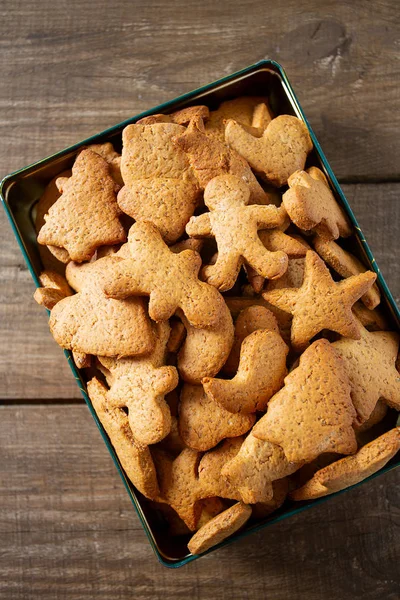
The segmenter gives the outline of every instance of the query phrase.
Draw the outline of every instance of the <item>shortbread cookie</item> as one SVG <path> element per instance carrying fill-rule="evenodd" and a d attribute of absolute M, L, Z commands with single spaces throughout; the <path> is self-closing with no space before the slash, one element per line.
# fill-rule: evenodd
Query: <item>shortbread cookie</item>
<path fill-rule="evenodd" d="M 217 378 L 203 378 L 202 382 L 206 393 L 208 397 L 230 412 L 247 414 L 266 410 L 269 399 L 280 389 L 287 373 L 286 364 L 286 359 L 289 349 L 278 332 L 258 329 L 244 339 L 241 346 L 239 367 L 237 373 L 233 379 L 229 380 Z"/>
<path fill-rule="evenodd" d="M 147 498 L 153 499 L 157 496 L 159 492 L 156 472 L 150 451 L 147 447 L 140 444 L 135 440 L 130 429 L 127 416 L 123 410 L 110 408 L 107 399 L 107 388 L 97 378 L 93 378 L 87 385 L 89 397 L 100 421 L 102 424 L 114 448 L 120 462 L 128 477 L 136 488 Z"/>
<path fill-rule="evenodd" d="M 235 457 L 225 463 L 221 470 L 221 475 L 233 489 L 237 490 L 245 503 L 270 502 L 273 498 L 273 481 L 288 476 L 304 464 L 300 462 L 289 462 L 286 457 L 281 447 L 270 442 L 258 439 L 250 432 Z"/>
<path fill-rule="evenodd" d="M 209 115 L 209 110 L 207 106 L 201 105 L 196 106 L 191 106 L 174 112 L 170 114 L 157 114 L 144 117 L 136 122 L 137 125 L 151 125 L 157 123 L 174 123 L 180 125 L 188 125 L 192 119 L 198 120 L 199 119 L 208 119 Z"/>
<path fill-rule="evenodd" d="M 288 259 L 286 254 L 281 251 L 270 253 L 263 245 L 258 236 L 258 229 L 272 228 L 279 227 L 283 222 L 286 216 L 285 212 L 273 205 L 262 206 L 256 205 L 247 206 L 250 196 L 249 187 L 240 179 L 232 175 L 226 175 L 217 177 L 210 181 L 205 190 L 204 199 L 206 205 L 211 211 L 196 217 L 192 217 L 186 228 L 187 233 L 192 237 L 215 237 L 218 248 L 218 255 L 216 263 L 203 269 L 207 281 L 222 291 L 232 288 L 237 278 L 241 265 L 245 262 L 252 267 L 265 278 L 278 278 L 286 271 Z"/>
<path fill-rule="evenodd" d="M 252 512 L 251 507 L 240 502 L 227 509 L 215 517 L 196 532 L 190 540 L 188 544 L 188 548 L 192 554 L 201 554 L 222 541 L 236 532 L 245 524 L 250 517 Z"/>
<path fill-rule="evenodd" d="M 263 297 L 269 302 L 279 308 L 292 314 L 291 339 L 293 347 L 297 350 L 304 349 L 311 338 L 324 329 L 334 331 L 344 336 L 356 339 L 360 339 L 360 327 L 351 310 L 354 303 L 371 288 L 376 279 L 376 274 L 369 271 L 343 280 L 339 282 L 334 282 L 327 267 L 319 256 L 314 251 L 308 251 L 306 257 L 304 279 L 300 288 L 284 288 L 264 292 Z"/>
<path fill-rule="evenodd" d="M 300 488 L 292 492 L 290 495 L 293 500 L 310 500 L 334 493 L 356 484 L 364 480 L 384 467 L 387 463 L 400 449 L 400 428 L 396 427 L 364 446 L 353 456 L 346 457 L 338 461 L 333 463 L 317 472 L 310 481 Z"/>
<path fill-rule="evenodd" d="M 391 407 L 400 410 L 400 374 L 396 368 L 396 360 L 399 349 L 399 335 L 394 332 L 369 332 L 359 323 L 360 339 L 352 340 L 343 338 L 331 344 L 343 359 L 344 367 L 350 380 L 352 400 L 358 415 L 358 424 L 363 423 L 369 418 L 380 397 Z"/>
<path fill-rule="evenodd" d="M 44 245 L 52 245 L 66 249 L 71 259 L 78 262 L 89 260 L 99 246 L 116 244 L 125 241 L 126 237 L 125 231 L 118 218 L 120 213 L 116 200 L 116 193 L 119 188 L 110 175 L 110 167 L 103 157 L 88 149 L 82 151 L 78 156 L 74 164 L 71 178 L 58 178 L 56 183 L 61 195 L 45 216 L 45 223 L 40 230 L 38 237 L 38 243 Z"/>
<path fill-rule="evenodd" d="M 201 130 L 197 122 L 192 122 L 184 133 L 175 138 L 175 144 L 186 153 L 200 188 L 204 190 L 208 183 L 215 177 L 226 174 L 234 175 L 239 178 L 245 183 L 247 183 L 250 189 L 250 203 L 259 204 L 269 204 L 268 195 L 258 182 L 247 162 L 237 153 L 230 149 L 223 143 L 206 136 Z"/>
<path fill-rule="evenodd" d="M 331 240 L 326 240 L 318 236 L 314 240 L 313 244 L 315 249 L 322 259 L 340 275 L 345 278 L 347 278 L 367 271 L 366 267 L 354 256 L 350 253 L 344 250 L 335 242 Z M 360 298 L 367 308 L 374 309 L 380 302 L 380 291 L 375 283 L 371 289 Z"/>
<path fill-rule="evenodd" d="M 178 375 L 176 369 L 172 366 L 165 366 L 166 352 L 166 346 L 169 338 L 170 328 L 167 322 L 154 324 L 155 345 L 152 351 L 144 357 L 130 358 L 122 358 L 98 357 L 100 363 L 111 373 L 110 388 L 107 394 L 107 401 L 111 407 L 127 408 L 129 421 L 132 432 L 136 440 L 144 445 L 148 445 L 156 443 L 163 439 L 171 430 L 171 416 L 169 407 L 164 398 L 165 394 L 173 390 L 178 384 Z"/>
<path fill-rule="evenodd" d="M 103 289 L 108 297 L 123 299 L 135 295 L 150 295 L 149 314 L 155 322 L 166 320 L 174 314 L 177 309 L 181 308 L 191 325 L 198 327 L 210 327 L 218 322 L 226 308 L 223 298 L 214 287 L 198 280 L 198 274 L 201 264 L 201 259 L 198 253 L 188 250 L 175 254 L 167 247 L 156 227 L 148 222 L 136 222 L 130 229 L 128 239 L 131 258 L 122 260 L 117 265 L 115 262 L 113 271 L 105 276 Z"/>
<path fill-rule="evenodd" d="M 185 153 L 172 142 L 173 138 L 183 133 L 186 128 L 172 123 L 158 123 L 150 125 L 129 125 L 123 131 L 123 147 L 121 165 L 121 172 L 125 185 L 118 194 L 118 203 L 123 212 L 137 220 L 145 220 L 154 224 L 159 230 L 164 240 L 170 244 L 178 240 L 183 233 L 187 222 L 193 213 L 199 199 L 199 188 Z"/>
<path fill-rule="evenodd" d="M 185 384 L 181 391 L 179 410 L 179 431 L 182 439 L 187 446 L 200 451 L 206 451 L 217 445 L 221 440 L 240 436 L 247 432 L 254 424 L 256 415 L 233 414 L 216 403 L 206 395 L 202 386 L 196 386 Z"/>
<path fill-rule="evenodd" d="M 225 125 L 227 120 L 233 119 L 246 128 L 251 130 L 254 135 L 261 135 L 272 118 L 265 98 L 256 96 L 242 96 L 221 103 L 218 109 L 210 112 L 209 118 L 205 124 L 205 132 L 207 136 L 222 143 L 225 143 Z"/>
<path fill-rule="evenodd" d="M 234 340 L 231 352 L 222 369 L 223 373 L 231 375 L 235 374 L 239 366 L 240 354 L 241 346 L 244 339 L 253 332 L 259 329 L 263 329 L 279 333 L 278 323 L 272 312 L 263 306 L 259 306 L 255 304 L 244 309 L 239 314 L 235 323 Z"/>
<path fill-rule="evenodd" d="M 281 115 L 271 121 L 260 138 L 255 137 L 245 130 L 240 124 L 233 120 L 228 121 L 225 131 L 225 140 L 230 147 L 235 150 L 249 163 L 251 167 L 269 182 L 278 187 L 286 184 L 291 174 L 300 169 L 304 168 L 307 156 L 313 147 L 306 125 L 298 118 L 288 115 Z"/>
<path fill-rule="evenodd" d="M 145 354 L 151 351 L 154 345 L 154 336 L 144 303 L 142 298 L 130 298 L 126 300 L 115 300 L 106 297 L 102 289 L 104 278 L 114 273 L 115 266 L 119 264 L 120 258 L 106 257 L 93 262 L 80 265 L 69 263 L 66 272 L 68 283 L 79 292 L 60 301 L 52 309 L 49 322 L 51 332 L 58 344 L 64 348 L 98 356 L 128 356 Z"/>
<path fill-rule="evenodd" d="M 315 342 L 301 355 L 299 366 L 287 375 L 284 387 L 270 399 L 267 412 L 255 426 L 252 431 L 255 437 L 280 445 L 287 459 L 292 462 L 311 461 L 324 452 L 336 452 L 342 454 L 355 453 L 357 446 L 353 425 L 356 419 L 356 412 L 351 400 L 351 389 L 344 362 L 335 349 L 325 338 Z"/>
<path fill-rule="evenodd" d="M 350 224 L 344 212 L 337 202 L 326 181 L 321 180 L 317 168 L 307 172 L 302 170 L 294 172 L 288 179 L 289 188 L 283 196 L 283 204 L 294 224 L 304 231 L 314 231 L 320 236 L 328 240 L 336 239 L 340 236 L 345 237 L 351 235 L 352 231 Z"/>
<path fill-rule="evenodd" d="M 61 300 L 74 294 L 64 276 L 54 271 L 43 271 L 40 275 L 39 279 L 42 285 L 42 287 L 36 289 L 34 295 L 35 301 L 39 304 L 50 310 Z"/>

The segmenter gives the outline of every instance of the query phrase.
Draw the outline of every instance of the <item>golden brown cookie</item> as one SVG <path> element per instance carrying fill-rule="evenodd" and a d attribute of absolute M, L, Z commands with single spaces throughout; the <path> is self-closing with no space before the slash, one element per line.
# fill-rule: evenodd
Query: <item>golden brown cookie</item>
<path fill-rule="evenodd" d="M 204 200 L 210 211 L 199 216 L 191 218 L 186 228 L 187 233 L 192 237 L 215 237 L 218 248 L 218 256 L 215 264 L 207 267 L 203 270 L 207 282 L 224 291 L 231 289 L 236 281 L 241 266 L 244 262 L 252 267 L 265 278 L 278 278 L 286 271 L 288 259 L 286 254 L 282 251 L 270 252 L 263 246 L 258 235 L 258 230 L 278 227 L 284 222 L 286 215 L 285 211 L 272 205 L 254 205 L 248 206 L 250 195 L 249 187 L 238 177 L 231 175 L 222 175 L 210 181 L 205 189 Z"/>
<path fill-rule="evenodd" d="M 306 159 L 313 146 L 306 125 L 298 118 L 288 115 L 282 115 L 273 119 L 269 124 L 261 137 L 255 137 L 245 130 L 240 124 L 233 120 L 227 122 L 225 132 L 225 140 L 230 147 L 235 150 L 249 163 L 251 167 L 269 182 L 279 187 L 286 184 L 291 174 L 304 167 Z"/>
<path fill-rule="evenodd" d="M 388 411 L 388 407 L 384 400 L 379 399 L 369 417 L 366 421 L 359 425 L 355 424 L 355 429 L 358 440 L 360 443 L 360 438 L 359 434 L 363 434 L 363 433 L 368 431 L 377 424 L 381 422 L 385 417 Z"/>
<path fill-rule="evenodd" d="M 197 531 L 190 540 L 188 544 L 188 548 L 192 554 L 200 554 L 211 548 L 236 532 L 245 524 L 250 517 L 252 512 L 251 507 L 239 502 L 216 516 Z"/>
<path fill-rule="evenodd" d="M 352 340 L 343 338 L 331 344 L 341 357 L 350 382 L 352 400 L 358 415 L 359 424 L 365 422 L 370 416 L 380 397 L 391 407 L 400 410 L 400 374 L 396 368 L 396 360 L 399 349 L 399 335 L 394 332 L 369 332 L 359 323 L 360 339 Z"/>
<path fill-rule="evenodd" d="M 199 189 L 185 153 L 172 142 L 173 138 L 183 133 L 186 128 L 172 123 L 157 123 L 150 125 L 129 125 L 123 131 L 123 147 L 121 165 L 121 172 L 125 185 L 118 194 L 118 204 L 123 212 L 137 220 L 151 222 L 158 228 L 164 240 L 170 244 L 178 240 L 183 233 L 187 222 L 193 213 L 199 199 Z"/>
<path fill-rule="evenodd" d="M 321 180 L 317 168 L 307 172 L 302 170 L 294 172 L 288 179 L 289 190 L 284 193 L 282 202 L 291 220 L 296 226 L 305 231 L 315 231 L 319 236 L 329 240 L 336 239 L 340 236 L 345 237 L 351 235 L 352 231 L 350 224 L 344 212 L 337 202 L 325 179 Z"/>
<path fill-rule="evenodd" d="M 157 470 L 158 480 L 160 488 L 160 499 L 170 505 L 177 513 L 191 531 L 195 530 L 201 514 L 201 505 L 199 501 L 202 497 L 201 487 L 198 478 L 198 465 L 202 454 L 192 449 L 187 448 L 182 451 L 174 460 L 164 451 L 160 449 L 153 449 L 153 456 Z"/>
<path fill-rule="evenodd" d="M 354 431 L 352 426 L 356 419 L 356 412 L 350 397 L 351 388 L 343 361 L 333 346 L 325 338 L 315 342 L 301 355 L 299 366 L 287 375 L 284 387 L 270 399 L 267 412 L 255 426 L 252 431 L 255 437 L 280 445 L 289 461 L 296 462 L 308 462 L 325 452 L 336 452 L 342 454 L 349 454 L 356 451 L 357 445 Z"/>
<path fill-rule="evenodd" d="M 266 102 L 266 98 L 255 96 L 243 96 L 222 102 L 218 109 L 210 112 L 209 118 L 205 125 L 205 131 L 206 135 L 221 143 L 225 143 L 225 124 L 228 119 L 233 119 L 248 129 L 252 131 L 253 135 L 261 135 L 271 119 L 271 115 Z"/>
<path fill-rule="evenodd" d="M 128 408 L 128 416 L 131 429 L 136 440 L 144 445 L 148 445 L 160 442 L 171 430 L 171 416 L 169 407 L 165 400 L 164 396 L 178 385 L 178 375 L 176 369 L 171 366 L 165 366 L 166 350 L 170 329 L 168 322 L 154 324 L 154 330 L 155 344 L 153 350 L 145 356 L 134 358 L 113 358 L 102 356 L 97 357 L 101 364 L 111 375 L 110 379 L 106 376 L 110 389 L 107 394 L 107 400 L 111 408 Z"/>
<path fill-rule="evenodd" d="M 177 311 L 186 329 L 186 336 L 177 356 L 177 365 L 180 376 L 185 382 L 196 384 L 201 384 L 202 377 L 213 377 L 221 370 L 232 348 L 234 332 L 233 323 L 229 310 L 226 305 L 221 312 L 219 321 L 211 327 L 205 328 L 192 327 L 181 311 Z"/>
<path fill-rule="evenodd" d="M 128 422 L 128 418 L 122 409 L 110 408 L 107 399 L 107 388 L 97 378 L 93 378 L 87 385 L 89 397 L 100 421 L 102 424 L 114 448 L 120 462 L 128 477 L 136 488 L 146 497 L 153 499 L 157 496 L 159 492 L 155 467 L 148 447 L 141 445 L 134 439 Z"/>
<path fill-rule="evenodd" d="M 205 497 L 219 496 L 226 499 L 241 500 L 242 498 L 237 488 L 229 483 L 221 474 L 224 465 L 235 457 L 241 448 L 243 441 L 243 437 L 236 437 L 225 440 L 215 448 L 205 453 L 201 459 L 198 470 L 199 482 L 201 489 L 201 494 Z"/>
<path fill-rule="evenodd" d="M 284 477 L 296 471 L 304 463 L 298 462 L 289 462 L 286 457 L 281 447 L 270 442 L 258 439 L 251 432 L 244 441 L 238 453 L 230 461 L 226 461 L 221 470 L 221 475 L 232 488 L 238 491 L 243 501 L 247 503 L 270 502 L 273 498 L 273 481 Z"/>
<path fill-rule="evenodd" d="M 209 115 L 209 110 L 207 106 L 201 105 L 184 108 L 169 114 L 157 114 L 144 117 L 136 122 L 137 125 L 151 125 L 157 123 L 174 123 L 180 125 L 188 125 L 192 119 L 208 119 Z"/>
<path fill-rule="evenodd" d="M 272 499 L 265 502 L 259 503 L 252 505 L 252 514 L 253 518 L 259 520 L 264 519 L 271 514 L 277 510 L 282 506 L 286 499 L 288 492 L 288 480 L 286 477 L 272 482 L 273 494 Z"/>
<path fill-rule="evenodd" d="M 132 296 L 149 295 L 149 315 L 155 322 L 166 320 L 174 314 L 177 309 L 181 308 L 191 325 L 198 327 L 210 327 L 218 322 L 226 308 L 223 298 L 214 287 L 198 280 L 198 274 L 201 264 L 201 259 L 198 253 L 188 249 L 176 254 L 167 247 L 156 227 L 148 222 L 137 222 L 130 228 L 128 240 L 131 258 L 121 260 L 105 278 L 103 289 L 108 297 L 122 299 Z"/>
<path fill-rule="evenodd" d="M 94 262 L 80 265 L 69 262 L 66 273 L 68 282 L 78 293 L 62 300 L 55 305 L 51 312 L 49 323 L 51 332 L 58 344 L 64 348 L 98 356 L 128 356 L 145 354 L 151 351 L 154 345 L 154 336 L 144 303 L 142 298 L 130 298 L 126 300 L 115 300 L 106 297 L 102 289 L 103 279 L 112 274 L 120 259 L 113 257 L 105 257 Z"/>
<path fill-rule="evenodd" d="M 200 451 L 206 451 L 217 445 L 221 440 L 240 436 L 247 432 L 254 425 L 255 415 L 249 415 L 233 414 L 216 403 L 205 394 L 202 386 L 194 386 L 186 383 L 181 390 L 179 409 L 179 431 L 182 439 L 187 446 Z"/>
<path fill-rule="evenodd" d="M 215 177 L 226 174 L 234 175 L 240 178 L 243 182 L 248 184 L 251 196 L 250 203 L 259 204 L 264 204 L 268 203 L 268 196 L 257 180 L 247 162 L 238 154 L 229 148 L 223 143 L 209 137 L 200 129 L 198 123 L 193 121 L 184 133 L 175 138 L 175 144 L 186 153 L 200 188 L 204 190 L 208 183 Z"/>
<path fill-rule="evenodd" d="M 46 187 L 36 206 L 35 229 L 37 235 L 45 222 L 45 216 L 48 212 L 50 208 L 59 198 L 61 194 L 57 187 L 56 182 L 59 177 L 62 178 L 70 177 L 72 173 L 71 170 L 65 170 L 51 180 Z M 42 264 L 45 270 L 51 270 L 63 275 L 65 271 L 65 265 L 69 260 L 69 254 L 65 249 L 61 248 L 43 246 L 39 244 L 38 249 Z"/>
<path fill-rule="evenodd" d="M 103 157 L 110 166 L 110 173 L 114 180 L 119 186 L 123 186 L 124 184 L 121 173 L 121 155 L 116 152 L 113 146 L 110 142 L 107 142 L 99 144 L 93 144 L 88 147 L 89 149 Z"/>
<path fill-rule="evenodd" d="M 43 271 L 40 275 L 39 279 L 42 285 L 42 287 L 36 289 L 34 293 L 34 298 L 37 303 L 50 310 L 62 299 L 72 295 L 73 293 L 64 276 L 54 271 Z"/>
<path fill-rule="evenodd" d="M 238 370 L 234 378 L 230 380 L 205 377 L 202 381 L 204 390 L 209 398 L 230 412 L 247 414 L 266 410 L 269 399 L 280 389 L 287 373 L 286 360 L 289 349 L 278 332 L 259 329 L 252 333 L 243 340 L 240 352 L 240 360 Z"/>
<path fill-rule="evenodd" d="M 259 329 L 263 329 L 279 333 L 279 330 L 276 318 L 271 311 L 263 306 L 259 306 L 255 304 L 244 309 L 239 314 L 235 323 L 233 346 L 228 358 L 225 363 L 222 370 L 224 374 L 234 375 L 239 367 L 240 351 L 243 340 L 250 334 Z"/>
<path fill-rule="evenodd" d="M 197 526 L 198 530 L 202 527 L 217 515 L 227 508 L 227 503 L 221 499 L 217 497 L 211 497 L 201 501 L 202 511 Z"/>
<path fill-rule="evenodd" d="M 343 280 L 339 282 L 334 282 L 327 267 L 319 256 L 313 250 L 306 253 L 304 279 L 300 288 L 283 288 L 264 292 L 263 297 L 269 302 L 279 308 L 293 315 L 291 330 L 291 341 L 294 348 L 298 350 L 304 349 L 311 338 L 324 329 L 334 331 L 344 336 L 356 339 L 360 339 L 360 331 L 359 324 L 353 314 L 351 309 L 354 303 L 372 286 L 376 279 L 376 274 L 369 271 Z"/>
<path fill-rule="evenodd" d="M 292 499 L 297 501 L 314 499 L 334 493 L 356 484 L 362 481 L 378 471 L 385 466 L 390 459 L 397 453 L 400 448 L 400 428 L 396 427 L 364 446 L 353 456 L 346 457 L 327 466 L 316 473 L 310 481 L 300 488 L 290 493 Z"/>
<path fill-rule="evenodd" d="M 364 326 L 364 327 L 370 331 L 378 331 L 387 330 L 391 328 L 386 318 L 380 309 L 376 309 L 372 310 L 368 309 L 361 301 L 357 301 L 354 306 L 352 310 L 355 315 Z"/>
<path fill-rule="evenodd" d="M 337 243 L 332 240 L 327 240 L 317 236 L 314 240 L 313 244 L 315 249 L 322 259 L 340 275 L 345 278 L 347 278 L 367 271 L 366 267 L 354 256 L 350 253 L 342 249 Z M 366 292 L 361 298 L 366 307 L 373 310 L 380 302 L 380 291 L 375 283 L 371 289 Z"/>
<path fill-rule="evenodd" d="M 44 245 L 52 245 L 66 249 L 71 259 L 78 262 L 89 260 L 99 246 L 116 244 L 125 241 L 126 237 L 125 231 L 118 218 L 120 213 L 116 200 L 116 193 L 119 188 L 111 176 L 109 165 L 102 157 L 88 149 L 82 151 L 78 156 L 74 164 L 71 178 L 58 178 L 56 183 L 61 195 L 57 201 L 51 206 L 45 218 L 45 223 L 40 230 L 38 237 L 38 243 Z"/>

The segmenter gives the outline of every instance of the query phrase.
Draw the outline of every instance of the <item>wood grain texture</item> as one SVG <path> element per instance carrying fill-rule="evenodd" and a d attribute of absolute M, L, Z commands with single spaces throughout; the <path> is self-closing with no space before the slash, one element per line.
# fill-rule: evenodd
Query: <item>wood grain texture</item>
<path fill-rule="evenodd" d="M 400 503 L 396 490 L 400 482 L 400 469 L 304 513 L 273 526 L 176 571 L 167 570 L 157 563 L 129 499 L 86 406 L 66 405 L 45 407 L 0 407 L 0 540 L 0 598 L 6 600 L 52 600 L 117 599 L 154 600 L 168 598 L 256 599 L 260 598 L 326 600 L 353 598 L 397 600 L 400 582 L 398 563 L 400 556 Z"/>
<path fill-rule="evenodd" d="M 32 297 L 34 286 L 4 214 L 0 214 L 0 234 L 2 241 L 3 253 L 0 258 L 0 276 L 3 284 L 0 289 L 0 351 L 2 358 L 0 365 L 0 399 L 49 399 L 82 398 L 61 350 L 56 345 L 49 332 L 47 322 L 47 314 L 42 307 L 37 306 Z M 400 301 L 400 280 L 399 276 L 397 228 L 400 221 L 400 184 L 355 184 L 342 186 L 371 246 L 381 270 L 395 297 Z"/>
<path fill-rule="evenodd" d="M 321 2 L 314 0 L 286 0 L 283 11 L 280 3 L 249 0 L 212 1 L 113 0 L 112 6 L 105 0 L 86 2 L 80 0 L 28 2 L 24 0 L 0 1 L 0 12 L 2 25 L 1 56 L 0 133 L 1 137 L 0 164 L 4 174 L 80 140 L 136 113 L 264 58 L 276 59 L 285 67 L 307 114 L 339 178 L 343 180 L 362 178 L 394 179 L 399 177 L 398 155 L 400 150 L 398 63 L 400 14 L 396 0 L 373 2 L 340 0 Z"/>
<path fill-rule="evenodd" d="M 372 3 L 361 0 L 305 0 L 282 3 L 253 0 L 210 1 L 106 0 L 0 1 L 2 28 L 0 62 L 0 172 L 2 176 L 150 107 L 265 58 L 277 59 L 285 68 L 306 113 L 339 180 L 354 183 L 343 187 L 396 299 L 400 301 L 397 229 L 400 221 L 399 132 L 399 73 L 400 15 L 397 0 L 384 0 Z M 399 585 L 400 469 L 191 564 L 175 572 L 159 566 L 101 437 L 85 405 L 77 404 L 82 398 L 62 353 L 49 335 L 46 312 L 32 301 L 34 287 L 4 214 L 0 211 L 0 282 L 0 600 L 164 599 L 313 600 L 398 600 Z"/>

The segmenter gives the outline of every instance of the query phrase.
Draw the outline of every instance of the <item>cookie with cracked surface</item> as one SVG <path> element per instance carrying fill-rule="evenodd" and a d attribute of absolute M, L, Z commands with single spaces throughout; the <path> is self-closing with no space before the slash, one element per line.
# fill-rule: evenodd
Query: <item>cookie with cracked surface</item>
<path fill-rule="evenodd" d="M 296 171 L 304 168 L 307 156 L 311 151 L 313 147 L 307 127 L 300 119 L 289 115 L 282 115 L 273 119 L 266 128 L 261 137 L 255 137 L 234 120 L 229 120 L 226 125 L 225 134 L 225 140 L 228 145 L 239 153 L 249 164 L 252 168 L 269 182 L 278 187 L 286 184 L 290 176 Z"/>
<path fill-rule="evenodd" d="M 267 412 L 253 428 L 252 433 L 259 439 L 269 441 L 282 447 L 287 459 L 292 462 L 308 462 L 325 452 L 335 452 L 341 454 L 350 454 L 356 452 L 357 444 L 353 427 L 357 414 L 351 399 L 351 387 L 343 360 L 332 344 L 323 338 L 312 344 L 300 357 L 299 366 L 286 376 L 283 388 L 270 399 Z"/>

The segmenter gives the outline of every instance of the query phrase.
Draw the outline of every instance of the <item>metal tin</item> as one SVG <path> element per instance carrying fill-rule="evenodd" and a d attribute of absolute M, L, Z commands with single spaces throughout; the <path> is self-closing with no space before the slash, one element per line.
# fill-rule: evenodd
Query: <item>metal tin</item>
<path fill-rule="evenodd" d="M 303 120 L 308 128 L 315 148 L 306 163 L 317 165 L 325 172 L 337 199 L 346 212 L 354 227 L 356 233 L 345 242 L 347 247 L 377 273 L 377 281 L 382 294 L 382 304 L 395 328 L 400 328 L 400 313 L 353 213 L 305 116 L 283 69 L 279 64 L 271 60 L 263 60 L 242 70 L 142 113 L 83 141 L 5 177 L 1 183 L 1 199 L 25 260 L 36 286 L 40 285 L 38 278 L 41 268 L 32 213 L 47 183 L 60 172 L 71 167 L 78 150 L 84 145 L 109 141 L 113 143 L 117 150 L 121 150 L 121 134 L 124 127 L 147 115 L 158 113 L 168 113 L 192 104 L 206 104 L 212 109 L 217 107 L 220 102 L 242 95 L 268 96 L 274 114 L 292 114 Z M 145 498 L 135 490 L 126 476 L 87 395 L 85 381 L 75 366 L 70 351 L 64 351 L 79 387 L 112 457 L 156 555 L 160 562 L 167 567 L 179 567 L 197 558 L 188 553 L 186 545 L 187 539 L 169 538 L 165 525 L 156 513 L 149 507 Z M 284 506 L 271 516 L 260 522 L 248 525 L 241 531 L 213 548 L 209 552 L 313 506 L 338 494 L 333 494 L 324 498 L 302 503 L 291 503 L 287 501 Z M 381 471 L 365 480 L 371 479 L 400 465 L 400 458 L 394 457 Z"/>

